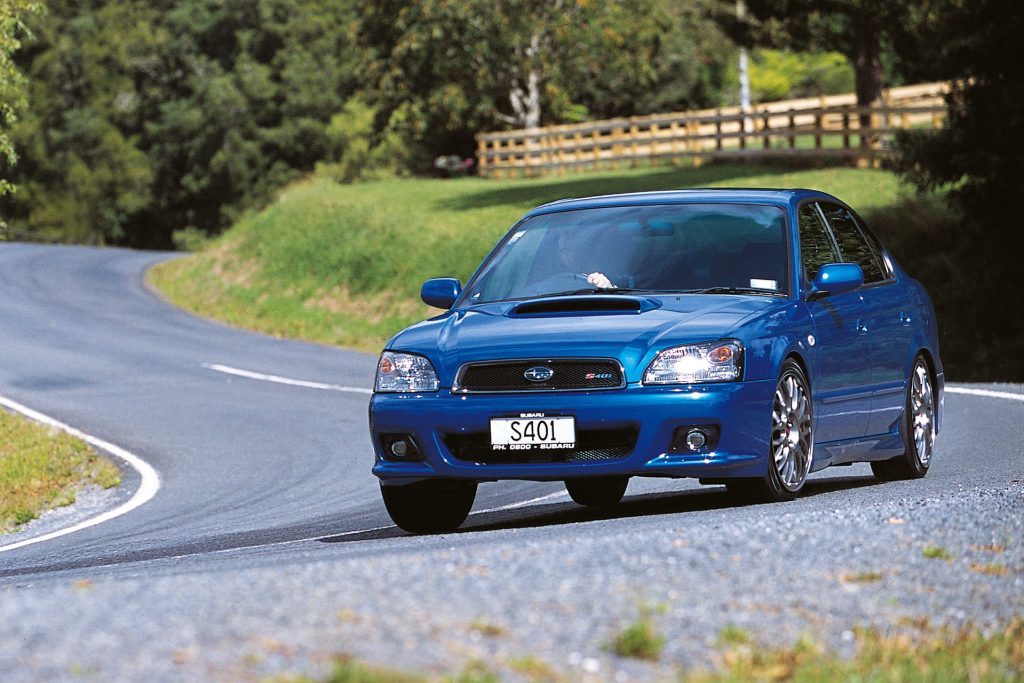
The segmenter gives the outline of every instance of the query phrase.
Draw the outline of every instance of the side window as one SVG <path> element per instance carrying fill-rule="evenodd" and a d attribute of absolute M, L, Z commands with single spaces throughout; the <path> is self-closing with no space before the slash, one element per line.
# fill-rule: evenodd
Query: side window
<path fill-rule="evenodd" d="M 894 274 L 892 265 L 885 253 L 880 241 L 871 231 L 861 216 L 854 214 L 854 218 L 862 233 L 867 240 L 881 265 L 883 274 L 883 278 L 888 280 L 894 278 Z"/>
<path fill-rule="evenodd" d="M 808 280 L 813 281 L 822 265 L 840 262 L 840 257 L 820 215 L 813 204 L 809 203 L 801 207 L 798 215 L 801 256 L 805 273 Z"/>
<path fill-rule="evenodd" d="M 862 267 L 865 283 L 879 282 L 885 279 L 881 256 L 865 237 L 850 212 L 845 208 L 835 204 L 821 203 L 820 206 L 831 226 L 842 255 L 844 261 L 855 263 Z"/>

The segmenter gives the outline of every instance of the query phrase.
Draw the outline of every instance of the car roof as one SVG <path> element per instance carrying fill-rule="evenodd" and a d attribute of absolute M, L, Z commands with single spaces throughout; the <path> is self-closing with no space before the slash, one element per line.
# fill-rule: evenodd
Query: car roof
<path fill-rule="evenodd" d="M 799 188 L 784 189 L 772 188 L 695 188 L 675 190 L 627 193 L 563 199 L 545 204 L 528 212 L 524 218 L 538 215 L 572 210 L 609 207 L 663 204 L 712 203 L 738 203 L 772 205 L 782 207 L 794 206 L 807 199 L 817 199 L 843 203 L 830 194 L 811 189 Z"/>

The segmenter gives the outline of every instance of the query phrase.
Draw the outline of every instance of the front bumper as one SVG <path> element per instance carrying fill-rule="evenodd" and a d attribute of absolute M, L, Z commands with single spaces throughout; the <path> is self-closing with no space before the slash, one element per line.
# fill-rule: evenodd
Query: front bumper
<path fill-rule="evenodd" d="M 458 478 L 482 481 L 507 479 L 560 480 L 572 477 L 614 475 L 684 477 L 757 477 L 765 475 L 775 381 L 768 380 L 673 387 L 649 387 L 634 385 L 613 391 L 454 395 L 446 390 L 428 394 L 375 394 L 370 401 L 370 428 L 376 459 L 373 472 L 383 483 L 400 484 L 428 478 Z M 489 432 L 489 418 L 524 412 L 575 415 L 577 431 L 632 427 L 638 432 L 632 453 L 619 459 L 584 462 L 535 462 L 508 464 L 482 463 L 456 458 L 446 444 L 447 436 Z M 698 425 L 716 425 L 721 432 L 714 451 L 698 454 L 669 452 L 675 428 Z M 381 434 L 411 434 L 423 455 L 422 461 L 404 461 L 386 458 L 381 445 Z"/>

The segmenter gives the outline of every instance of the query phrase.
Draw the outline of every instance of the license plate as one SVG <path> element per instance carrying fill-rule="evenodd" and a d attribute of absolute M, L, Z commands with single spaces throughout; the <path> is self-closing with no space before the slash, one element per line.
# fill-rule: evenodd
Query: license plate
<path fill-rule="evenodd" d="M 507 450 L 527 450 L 570 449 L 575 447 L 575 420 L 573 416 L 546 416 L 542 414 L 526 413 L 516 417 L 499 417 L 490 419 L 490 427 L 492 450 L 498 451 Z"/>

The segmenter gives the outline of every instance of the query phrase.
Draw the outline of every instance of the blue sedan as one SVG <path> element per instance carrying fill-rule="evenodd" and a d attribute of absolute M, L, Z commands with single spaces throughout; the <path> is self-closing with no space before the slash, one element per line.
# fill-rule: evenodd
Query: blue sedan
<path fill-rule="evenodd" d="M 921 478 L 928 470 L 941 415 L 943 382 L 935 314 L 926 290 L 901 269 L 855 211 L 833 196 L 812 190 L 688 190 L 628 194 L 558 201 L 530 211 L 501 239 L 463 289 L 458 279 L 432 279 L 423 284 L 422 300 L 446 312 L 408 328 L 391 339 L 380 357 L 370 409 L 370 428 L 383 500 L 395 524 L 408 531 L 427 533 L 457 529 L 469 513 L 479 482 L 511 479 L 564 482 L 571 499 L 582 505 L 612 505 L 621 500 L 631 476 L 696 477 L 703 484 L 723 485 L 753 501 L 786 501 L 798 495 L 811 471 L 868 460 L 876 476 L 885 480 Z"/>

